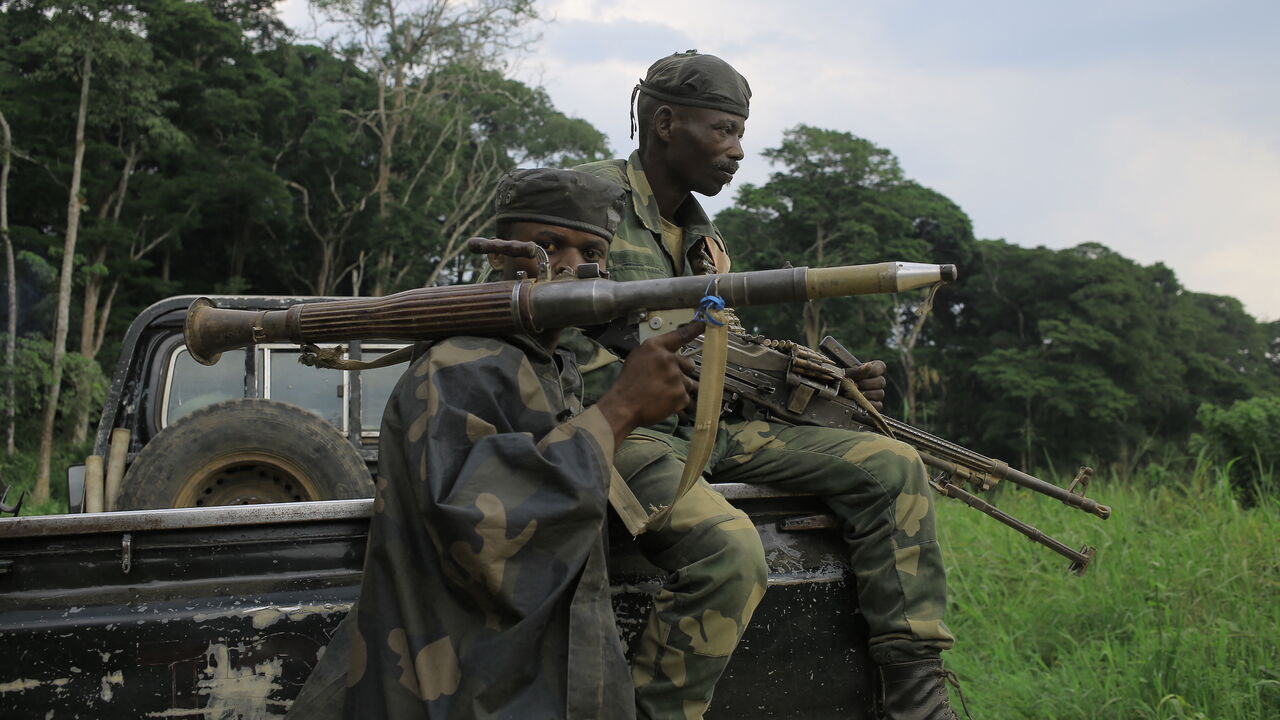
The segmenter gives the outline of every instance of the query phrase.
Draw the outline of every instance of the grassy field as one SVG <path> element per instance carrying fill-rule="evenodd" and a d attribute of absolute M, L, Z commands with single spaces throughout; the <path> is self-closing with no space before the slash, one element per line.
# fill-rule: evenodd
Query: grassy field
<path fill-rule="evenodd" d="M 1202 471 L 1180 487 L 1095 482 L 1091 495 L 1115 509 L 1106 522 L 1020 489 L 1008 488 L 996 499 L 1000 507 L 1075 548 L 1085 543 L 1098 546 L 1098 557 L 1084 578 L 1067 574 L 1068 561 L 975 511 L 939 498 L 941 534 L 948 565 L 951 608 L 947 619 L 959 642 L 946 661 L 959 674 L 974 718 L 1261 719 L 1280 718 L 1280 502 L 1271 499 L 1246 510 L 1233 496 L 1221 475 Z"/>

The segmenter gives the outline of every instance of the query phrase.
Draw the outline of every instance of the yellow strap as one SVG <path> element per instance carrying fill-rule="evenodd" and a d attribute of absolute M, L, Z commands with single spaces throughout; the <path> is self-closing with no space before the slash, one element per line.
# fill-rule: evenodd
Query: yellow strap
<path fill-rule="evenodd" d="M 852 399 L 871 417 L 873 422 L 882 433 L 891 438 L 895 438 L 895 435 L 885 419 L 870 401 L 862 394 L 855 381 L 848 377 L 844 377 L 840 379 L 841 393 L 846 397 Z"/>
<path fill-rule="evenodd" d="M 721 412 L 727 351 L 728 324 L 715 325 L 708 323 L 704 335 L 694 431 L 681 480 L 671 504 L 650 516 L 645 525 L 646 529 L 660 526 L 666 519 L 675 505 L 701 476 L 711 455 L 716 440 Z M 723 317 L 714 311 L 710 311 L 718 321 Z"/>
<path fill-rule="evenodd" d="M 647 530 L 648 514 L 639 500 L 615 468 L 611 467 L 611 474 L 608 492 L 609 502 L 632 536 L 637 536 Z"/>

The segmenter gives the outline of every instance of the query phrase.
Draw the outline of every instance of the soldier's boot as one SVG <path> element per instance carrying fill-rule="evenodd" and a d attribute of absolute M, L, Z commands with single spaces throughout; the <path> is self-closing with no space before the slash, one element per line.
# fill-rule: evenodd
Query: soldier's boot
<path fill-rule="evenodd" d="M 876 695 L 879 717 L 883 720 L 958 720 L 958 716 L 950 703 L 947 685 L 952 684 L 959 690 L 958 680 L 951 671 L 944 669 L 941 659 L 927 659 L 917 661 L 882 665 L 879 669 L 879 684 Z M 964 706 L 965 716 L 969 717 L 968 709 Z M 965 700 L 960 694 L 962 706 Z"/>

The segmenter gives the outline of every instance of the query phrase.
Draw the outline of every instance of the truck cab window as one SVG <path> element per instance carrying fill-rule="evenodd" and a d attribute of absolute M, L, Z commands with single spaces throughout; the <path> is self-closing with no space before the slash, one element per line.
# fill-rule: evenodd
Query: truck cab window
<path fill-rule="evenodd" d="M 165 392 L 164 412 L 161 421 L 162 428 L 171 424 L 194 411 L 214 403 L 244 397 L 244 350 L 233 350 L 225 352 L 220 362 L 212 366 L 204 366 L 195 362 L 184 347 L 178 349 L 172 356 L 168 382 Z"/>
<path fill-rule="evenodd" d="M 272 348 L 267 351 L 267 369 L 265 373 L 268 382 L 264 395 L 268 398 L 289 403 L 314 412 L 342 431 L 346 428 L 346 398 L 344 378 L 344 371 L 312 368 L 298 363 L 299 350 Z"/>
<path fill-rule="evenodd" d="M 395 386 L 407 366 L 403 363 L 387 367 L 360 371 L 361 397 L 361 417 L 362 437 L 376 437 L 379 433 L 382 418 L 386 405 Z M 372 347 L 365 345 L 362 350 L 362 359 L 366 361 L 375 360 L 402 346 L 380 346 Z"/>

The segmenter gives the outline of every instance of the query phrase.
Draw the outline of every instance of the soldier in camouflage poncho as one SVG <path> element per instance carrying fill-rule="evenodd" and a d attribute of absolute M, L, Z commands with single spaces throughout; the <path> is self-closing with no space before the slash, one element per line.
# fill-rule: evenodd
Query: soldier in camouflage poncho
<path fill-rule="evenodd" d="M 881 667 L 880 700 L 889 718 L 952 718 L 939 653 L 954 643 L 942 619 L 946 603 L 944 570 L 934 528 L 934 512 L 925 469 L 914 448 L 876 434 L 725 417 L 707 473 L 718 482 L 762 483 L 823 496 L 844 524 L 862 612 L 871 630 L 871 656 Z M 609 265 L 612 280 L 624 281 L 729 271 L 725 243 L 690 192 L 716 195 L 731 178 L 743 156 L 740 140 L 748 113 L 749 85 L 736 71 L 721 59 L 691 51 L 657 61 L 634 93 L 640 148 L 627 159 L 592 163 L 578 168 L 620 185 L 629 193 L 625 216 L 612 243 Z M 720 622 L 715 652 L 702 652 L 697 637 L 707 631 L 705 589 L 717 587 L 723 615 L 746 620 L 760 597 L 749 577 L 765 577 L 766 567 L 759 538 L 726 512 L 724 499 L 704 482 L 680 500 L 669 523 L 640 537 L 641 547 L 652 562 L 672 573 L 635 653 L 648 661 L 636 668 L 637 704 L 644 718 L 699 718 L 710 700 L 710 692 L 744 626 Z M 619 447 L 614 464 L 641 502 L 657 507 L 670 502 L 680 477 L 691 428 L 671 417 L 662 425 L 638 430 Z M 615 357 L 579 334 L 570 341 L 583 368 L 588 402 L 621 368 Z M 870 400 L 884 398 L 883 364 L 876 361 L 851 373 Z M 684 714 L 669 712 L 678 698 L 684 705 Z"/>
<path fill-rule="evenodd" d="M 648 341 L 601 400 L 585 411 L 576 396 L 580 379 L 571 354 L 555 350 L 558 329 L 533 337 L 452 337 L 424 348 L 391 395 L 382 425 L 378 486 L 351 651 L 344 713 L 347 718 L 634 718 L 634 698 L 610 602 L 603 535 L 614 445 L 640 424 L 657 421 L 689 403 L 691 362 L 673 351 L 702 331 L 698 323 Z M 515 171 L 498 186 L 499 235 L 544 246 L 554 274 L 570 272 L 581 262 L 604 262 L 624 199 L 619 187 L 571 170 Z M 535 274 L 537 265 L 527 259 L 492 257 L 508 280 L 520 269 Z"/>

